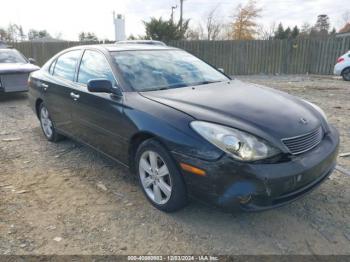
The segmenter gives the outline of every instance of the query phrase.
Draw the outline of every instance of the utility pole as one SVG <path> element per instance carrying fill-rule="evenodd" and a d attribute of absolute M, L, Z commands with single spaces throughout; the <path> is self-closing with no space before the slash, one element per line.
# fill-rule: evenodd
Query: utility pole
<path fill-rule="evenodd" d="M 171 9 L 171 20 L 173 24 L 174 22 L 174 11 L 177 7 L 177 4 L 176 6 L 172 6 Z"/>
<path fill-rule="evenodd" d="M 183 2 L 186 0 L 180 0 L 180 21 L 179 22 L 180 28 L 182 31 L 183 17 Z"/>

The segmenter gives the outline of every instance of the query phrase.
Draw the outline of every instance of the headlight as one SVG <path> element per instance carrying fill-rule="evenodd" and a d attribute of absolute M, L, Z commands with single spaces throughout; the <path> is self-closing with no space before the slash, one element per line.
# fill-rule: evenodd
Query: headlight
<path fill-rule="evenodd" d="M 302 100 L 312 106 L 313 108 L 321 114 L 326 122 L 328 122 L 327 116 L 326 115 L 322 109 L 318 106 L 306 100 Z"/>
<path fill-rule="evenodd" d="M 199 121 L 193 121 L 190 125 L 195 131 L 208 141 L 216 146 L 236 159 L 244 161 L 251 161 L 263 159 L 271 157 L 276 155 L 280 153 L 280 150 L 268 144 L 268 142 L 261 139 L 245 132 L 235 129 L 220 125 L 207 122 Z"/>

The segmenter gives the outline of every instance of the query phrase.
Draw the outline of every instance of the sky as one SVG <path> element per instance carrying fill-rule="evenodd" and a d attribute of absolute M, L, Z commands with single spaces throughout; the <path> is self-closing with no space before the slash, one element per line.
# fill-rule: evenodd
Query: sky
<path fill-rule="evenodd" d="M 78 40 L 78 34 L 83 31 L 93 32 L 100 38 L 114 39 L 114 29 L 112 15 L 113 10 L 124 15 L 126 19 L 126 35 L 144 35 L 143 20 L 147 21 L 152 16 L 166 19 L 170 18 L 171 6 L 179 5 L 179 0 L 56 0 L 2 0 L 0 7 L 0 28 L 6 28 L 10 22 L 22 25 L 25 32 L 32 28 L 39 30 L 46 29 L 54 37 L 60 35 L 62 39 L 73 40 Z M 344 4 L 347 0 L 257 0 L 258 5 L 263 10 L 258 22 L 268 27 L 274 22 L 277 24 L 281 22 L 286 26 L 302 25 L 305 21 L 313 25 L 316 21 L 317 15 L 325 13 L 329 15 L 331 24 L 338 29 L 342 26 L 342 15 L 345 11 Z M 210 10 L 218 6 L 218 12 L 222 21 L 230 21 L 236 7 L 239 3 L 244 4 L 249 0 L 184 0 L 184 18 L 190 18 L 193 26 L 197 25 Z M 175 18 L 179 18 L 179 7 L 175 12 Z"/>

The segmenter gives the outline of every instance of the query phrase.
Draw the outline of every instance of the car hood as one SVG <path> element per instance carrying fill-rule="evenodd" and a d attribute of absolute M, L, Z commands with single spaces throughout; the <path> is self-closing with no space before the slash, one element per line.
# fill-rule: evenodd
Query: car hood
<path fill-rule="evenodd" d="M 37 66 L 29 63 L 0 63 L 0 74 L 13 73 L 29 73 L 41 69 Z"/>
<path fill-rule="evenodd" d="M 142 92 L 141 95 L 147 98 L 181 111 L 189 115 L 198 120 L 213 122 L 244 130 L 269 140 L 273 140 L 301 135 L 310 132 L 321 125 L 320 115 L 312 106 L 300 99 L 274 89 L 243 82 L 238 80 L 232 80 L 232 81 L 206 85 L 165 90 L 146 92 Z"/>

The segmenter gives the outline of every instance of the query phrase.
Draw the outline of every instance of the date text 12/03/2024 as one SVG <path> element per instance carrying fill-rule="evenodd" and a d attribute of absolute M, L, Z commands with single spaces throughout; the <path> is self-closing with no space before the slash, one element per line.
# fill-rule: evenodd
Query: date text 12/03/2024
<path fill-rule="evenodd" d="M 220 259 L 216 256 L 202 255 L 198 255 L 196 256 L 128 256 L 128 261 L 217 261 Z"/>

